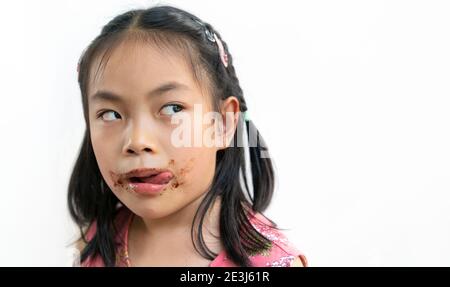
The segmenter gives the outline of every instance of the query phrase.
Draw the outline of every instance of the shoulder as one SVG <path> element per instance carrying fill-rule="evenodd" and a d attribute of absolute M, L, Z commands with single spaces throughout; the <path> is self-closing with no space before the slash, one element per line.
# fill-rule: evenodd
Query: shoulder
<path fill-rule="evenodd" d="M 252 255 L 250 259 L 253 265 L 257 267 L 307 267 L 308 263 L 305 256 L 289 239 L 284 232 L 274 227 L 269 220 L 260 214 L 256 214 L 256 216 L 251 217 L 250 221 L 257 231 L 269 239 L 271 243 L 266 250 L 264 250 L 257 254 Z"/>
<path fill-rule="evenodd" d="M 295 258 L 292 262 L 290 266 L 293 267 L 307 267 L 306 258 L 304 255 L 298 255 L 300 256 L 296 257 Z"/>

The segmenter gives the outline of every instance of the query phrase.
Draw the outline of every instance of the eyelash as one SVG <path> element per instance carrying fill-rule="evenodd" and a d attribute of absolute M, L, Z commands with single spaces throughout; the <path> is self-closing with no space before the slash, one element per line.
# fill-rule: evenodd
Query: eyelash
<path fill-rule="evenodd" d="M 172 106 L 180 108 L 180 110 L 174 113 L 177 113 L 182 111 L 186 108 L 183 105 L 174 103 L 170 103 L 172 104 L 167 104 L 163 106 L 160 110 L 160 111 L 165 108 L 168 107 Z M 100 111 L 97 116 L 97 119 L 101 118 L 105 113 L 110 112 L 116 113 L 120 118 L 120 114 L 112 110 L 102 110 L 104 111 Z"/>
<path fill-rule="evenodd" d="M 101 118 L 104 114 L 109 112 L 113 112 L 119 115 L 120 118 L 120 114 L 112 110 L 103 110 L 102 112 L 101 110 L 97 116 L 97 119 Z"/>
<path fill-rule="evenodd" d="M 172 106 L 180 108 L 180 110 L 174 113 L 177 113 L 183 111 L 185 109 L 183 105 L 175 103 L 170 103 L 172 104 L 167 104 L 163 106 L 160 110 L 160 113 L 162 109 L 163 110 L 164 108 Z"/>

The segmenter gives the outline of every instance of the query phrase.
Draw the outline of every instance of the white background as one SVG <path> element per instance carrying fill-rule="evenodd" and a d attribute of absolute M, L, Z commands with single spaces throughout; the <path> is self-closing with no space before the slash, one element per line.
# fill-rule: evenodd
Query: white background
<path fill-rule="evenodd" d="M 154 3 L 172 4 L 192 12 L 213 25 L 228 43 L 250 110 L 250 115 L 266 139 L 276 164 L 279 180 L 274 201 L 267 213 L 282 227 L 289 228 L 288 237 L 306 254 L 311 266 L 450 266 L 450 52 L 450 5 L 448 1 L 230 1 L 5 1 L 1 3 L 0 32 L 1 93 L 0 190 L 1 194 L 0 225 L 1 266 L 67 266 L 71 255 L 66 247 L 75 237 L 76 231 L 68 215 L 66 200 L 68 179 L 80 145 L 84 129 L 80 95 L 76 80 L 76 64 L 82 51 L 112 17 L 129 9 L 147 7 Z"/>

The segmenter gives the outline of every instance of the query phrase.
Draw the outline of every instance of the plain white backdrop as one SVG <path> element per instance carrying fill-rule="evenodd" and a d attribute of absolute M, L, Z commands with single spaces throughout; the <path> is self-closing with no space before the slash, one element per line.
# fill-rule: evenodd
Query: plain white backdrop
<path fill-rule="evenodd" d="M 228 43 L 249 107 L 250 116 L 264 136 L 273 156 L 278 174 L 278 183 L 274 200 L 267 214 L 282 227 L 289 229 L 288 236 L 306 255 L 311 266 L 450 266 L 450 36 L 450 3 L 446 1 L 380 1 L 110 1 L 4 1 L 1 5 L 0 29 L 1 41 L 0 52 L 1 106 L 0 177 L 1 183 L 0 231 L 0 266 L 68 266 L 72 256 L 67 246 L 75 238 L 76 230 L 68 215 L 66 199 L 68 181 L 84 131 L 81 98 L 76 79 L 76 65 L 82 51 L 108 21 L 118 14 L 130 9 L 148 7 L 156 3 L 174 5 L 192 12 L 213 25 Z"/>

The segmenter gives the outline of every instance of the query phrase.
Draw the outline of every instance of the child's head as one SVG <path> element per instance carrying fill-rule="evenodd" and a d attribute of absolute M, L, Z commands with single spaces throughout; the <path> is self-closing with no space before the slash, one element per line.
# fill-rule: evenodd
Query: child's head
<path fill-rule="evenodd" d="M 184 113 L 185 119 L 206 118 L 205 114 L 213 110 L 212 99 L 207 78 L 203 76 L 196 82 L 186 57 L 175 48 L 169 46 L 170 41 L 182 41 L 169 38 L 167 48 L 158 47 L 151 41 L 158 41 L 158 35 L 145 35 L 146 31 L 132 30 L 125 35 L 120 44 L 116 43 L 101 73 L 87 85 L 90 136 L 94 152 L 102 176 L 108 186 L 121 202 L 138 215 L 145 218 L 160 218 L 173 213 L 189 204 L 207 191 L 213 179 L 217 151 L 223 147 L 217 146 L 194 145 L 180 146 L 174 145 L 173 135 L 182 127 L 171 123 L 177 113 Z M 130 178 L 124 175 L 132 170 L 143 168 L 167 170 L 172 178 L 164 190 L 156 196 L 143 195 L 130 189 Z M 234 113 L 239 112 L 240 101 L 235 97 L 230 97 L 220 102 L 221 108 Z M 190 120 L 186 123 L 194 138 L 197 133 L 206 134 L 209 125 L 199 125 L 200 129 L 194 129 L 194 120 Z M 113 95 L 119 96 L 122 100 L 116 102 L 103 97 Z"/>
<path fill-rule="evenodd" d="M 110 224 L 114 219 L 117 204 L 122 203 L 139 216 L 147 218 L 160 218 L 173 214 L 197 200 L 202 200 L 198 214 L 200 220 L 217 198 L 221 199 L 220 223 L 221 235 L 231 237 L 224 245 L 231 257 L 241 265 L 247 264 L 243 252 L 258 249 L 261 245 L 237 241 L 243 229 L 251 236 L 258 238 L 258 234 L 246 224 L 246 206 L 258 212 L 264 210 L 269 204 L 274 188 L 273 168 L 270 159 L 261 157 L 261 152 L 264 148 L 261 143 L 249 148 L 251 161 L 253 190 L 249 188 L 245 174 L 244 147 L 236 146 L 235 140 L 242 136 L 243 129 L 255 131 L 251 123 L 238 116 L 247 109 L 227 45 L 213 27 L 188 12 L 168 6 L 147 9 L 131 11 L 118 16 L 105 26 L 100 34 L 89 46 L 83 54 L 79 64 L 79 79 L 85 120 L 87 129 L 69 186 L 69 206 L 73 218 L 82 227 L 96 220 L 99 227 L 95 239 L 85 248 L 84 257 L 99 253 L 107 264 L 112 264 L 115 253 L 111 247 L 114 231 Z M 126 173 L 137 168 L 148 168 L 169 173 L 168 183 L 161 193 L 146 195 L 130 190 L 131 180 Z M 184 146 L 174 145 L 174 135 L 178 127 L 173 120 L 180 112 L 190 120 L 184 123 L 183 138 L 187 130 L 192 133 L 190 144 L 200 134 L 200 144 Z M 218 132 L 222 136 L 218 145 L 204 145 L 204 135 L 217 136 Z M 223 124 L 219 121 L 203 122 L 212 110 L 222 116 Z M 221 42 L 228 59 L 227 65 L 223 61 L 223 54 L 219 54 Z M 200 251 L 208 257 L 212 253 L 200 243 Z M 260 238 L 259 244 L 264 243 L 264 239 Z M 201 122 L 198 126 L 197 117 Z"/>

